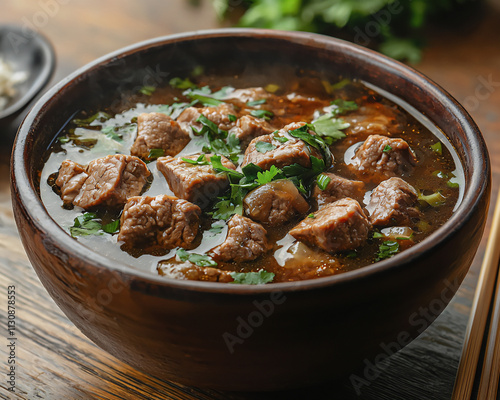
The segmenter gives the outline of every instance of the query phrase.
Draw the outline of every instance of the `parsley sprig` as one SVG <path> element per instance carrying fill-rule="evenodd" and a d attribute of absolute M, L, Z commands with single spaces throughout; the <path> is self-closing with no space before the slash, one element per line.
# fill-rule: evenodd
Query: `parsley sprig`
<path fill-rule="evenodd" d="M 118 219 L 112 221 L 106 224 L 102 224 L 102 220 L 98 217 L 97 213 L 87 212 L 81 215 L 80 215 L 74 219 L 74 225 L 69 228 L 70 233 L 72 237 L 83 236 L 97 235 L 101 235 L 105 233 L 111 234 L 115 233 L 119 230 L 120 224 L 120 220 Z"/>

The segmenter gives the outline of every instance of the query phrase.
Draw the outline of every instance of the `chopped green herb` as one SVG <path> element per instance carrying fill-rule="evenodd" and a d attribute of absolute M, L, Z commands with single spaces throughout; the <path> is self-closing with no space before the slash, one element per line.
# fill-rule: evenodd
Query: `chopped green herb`
<path fill-rule="evenodd" d="M 150 160 L 153 160 L 158 158 L 161 157 L 165 156 L 165 152 L 164 149 L 151 149 L 149 152 L 148 157 L 146 157 Z"/>
<path fill-rule="evenodd" d="M 188 261 L 198 266 L 203 267 L 209 267 L 218 266 L 217 262 L 213 260 L 210 256 L 204 254 L 202 255 L 194 253 L 189 253 L 184 249 L 181 248 L 177 250 L 176 254 L 180 261 Z"/>
<path fill-rule="evenodd" d="M 372 237 L 375 238 L 381 238 L 385 237 L 385 235 L 379 232 L 374 231 Z"/>
<path fill-rule="evenodd" d="M 237 121 L 237 117 L 236 116 L 232 114 L 228 114 L 228 118 L 230 122 L 235 122 Z"/>
<path fill-rule="evenodd" d="M 285 143 L 288 142 L 289 139 L 287 137 L 279 135 L 278 131 L 275 131 L 273 134 L 273 139 L 276 140 L 281 143 Z"/>
<path fill-rule="evenodd" d="M 217 226 L 213 226 L 209 229 L 209 233 L 210 232 L 214 234 L 220 234 L 222 231 L 224 227 L 224 225 L 215 225 Z"/>
<path fill-rule="evenodd" d="M 256 100 L 248 102 L 247 101 L 247 106 L 253 107 L 259 105 L 266 103 L 267 100 L 265 99 L 258 99 L 260 100 Z"/>
<path fill-rule="evenodd" d="M 237 284 L 245 284 L 252 285 L 265 284 L 273 281 L 275 274 L 271 272 L 268 272 L 264 270 L 261 270 L 257 272 L 249 272 L 245 273 L 241 272 L 231 272 L 230 274 L 234 280 L 232 283 Z"/>
<path fill-rule="evenodd" d="M 393 256 L 399 252 L 399 243 L 396 241 L 385 241 L 381 244 L 380 244 L 378 253 L 376 255 L 375 261 L 378 261 L 389 258 Z"/>
<path fill-rule="evenodd" d="M 234 204 L 228 199 L 222 199 L 215 203 L 213 207 L 213 212 L 209 213 L 214 219 L 227 220 L 234 214 L 238 214 L 242 215 L 243 209 L 241 204 Z"/>
<path fill-rule="evenodd" d="M 340 118 L 336 118 L 331 114 L 325 114 L 319 118 L 311 124 L 318 135 L 327 137 L 333 139 L 332 142 L 346 137 L 346 134 L 342 131 L 351 125 Z"/>
<path fill-rule="evenodd" d="M 351 80 L 347 79 L 342 79 L 342 80 L 334 84 L 329 84 L 331 83 L 325 80 L 321 82 L 325 90 L 328 94 L 332 94 L 335 91 L 343 89 L 346 86 L 351 83 Z"/>
<path fill-rule="evenodd" d="M 102 123 L 106 121 L 111 118 L 111 115 L 107 113 L 103 112 L 97 112 L 97 113 L 85 119 L 73 119 L 72 121 L 75 125 L 83 127 L 83 126 L 87 126 L 94 125 L 93 122 L 96 122 L 96 124 Z"/>
<path fill-rule="evenodd" d="M 332 105 L 336 106 L 336 108 L 334 108 L 332 112 L 335 115 L 339 115 L 347 113 L 345 112 L 353 111 L 357 110 L 359 108 L 355 101 L 347 101 L 340 98 L 331 102 Z"/>
<path fill-rule="evenodd" d="M 210 162 L 206 159 L 205 154 L 200 154 L 200 156 L 196 159 L 195 160 L 187 158 L 180 158 L 185 162 L 194 165 L 210 165 Z"/>
<path fill-rule="evenodd" d="M 120 227 L 120 220 L 118 219 L 104 225 L 102 225 L 102 230 L 105 232 L 110 234 L 118 232 Z"/>
<path fill-rule="evenodd" d="M 276 146 L 271 143 L 262 141 L 258 141 L 260 142 L 255 143 L 255 147 L 258 152 L 262 153 L 266 153 L 275 149 L 276 149 Z"/>
<path fill-rule="evenodd" d="M 422 203 L 427 204 L 433 207 L 437 207 L 441 206 L 445 203 L 446 199 L 446 197 L 442 195 L 440 191 L 435 192 L 429 195 L 424 195 L 421 193 L 419 193 L 418 200 Z"/>
<path fill-rule="evenodd" d="M 111 126 L 107 126 L 103 128 L 102 127 L 101 132 L 104 134 L 109 138 L 118 142 L 122 142 L 123 140 L 123 138 L 115 131 L 115 127 Z"/>
<path fill-rule="evenodd" d="M 314 130 L 314 126 L 310 124 L 306 124 L 294 130 L 287 132 L 294 137 L 303 140 L 304 142 L 320 151 L 324 159 L 325 169 L 330 167 L 332 163 L 333 157 L 330 150 L 328 146 L 322 138 L 318 135 L 313 135 L 309 133 L 309 129 Z"/>
<path fill-rule="evenodd" d="M 263 185 L 277 179 L 281 179 L 285 178 L 281 170 L 279 169 L 274 165 L 272 165 L 269 170 L 258 172 L 257 175 L 256 181 L 257 181 L 259 185 Z"/>
<path fill-rule="evenodd" d="M 315 213 L 311 213 L 306 217 L 313 219 L 315 219 L 317 217 L 313 214 Z"/>
<path fill-rule="evenodd" d="M 192 89 L 197 88 L 197 85 L 195 84 L 188 78 L 183 79 L 178 77 L 174 77 L 176 78 L 172 78 L 169 82 L 170 85 L 178 89 L 184 90 L 185 89 Z"/>
<path fill-rule="evenodd" d="M 230 176 L 232 176 L 238 179 L 240 179 L 244 176 L 243 174 L 232 169 L 226 167 L 222 164 L 221 157 L 220 155 L 212 155 L 210 159 L 212 166 L 216 172 L 221 172 L 225 173 Z"/>
<path fill-rule="evenodd" d="M 142 94 L 150 96 L 155 92 L 156 88 L 157 87 L 151 86 L 144 86 L 138 91 Z"/>
<path fill-rule="evenodd" d="M 274 113 L 270 111 L 262 109 L 258 109 L 256 110 L 252 110 L 249 114 L 255 117 L 267 120 L 271 119 L 274 115 Z"/>
<path fill-rule="evenodd" d="M 436 154 L 441 155 L 442 155 L 442 144 L 441 142 L 437 142 L 429 147 L 431 147 L 431 148 Z"/>
<path fill-rule="evenodd" d="M 460 186 L 458 182 L 453 182 L 450 180 L 446 182 L 447 186 L 450 188 L 458 188 Z"/>
<path fill-rule="evenodd" d="M 69 228 L 70 233 L 72 237 L 81 236 L 98 235 L 102 235 L 103 233 L 107 233 L 111 234 L 117 232 L 119 228 L 119 219 L 104 225 L 100 221 L 96 213 L 87 212 L 81 215 L 80 215 L 74 219 L 74 225 Z"/>
<path fill-rule="evenodd" d="M 351 259 L 356 258 L 358 257 L 358 253 L 354 250 L 350 251 L 346 254 L 346 257 Z"/>
<path fill-rule="evenodd" d="M 193 100 L 197 100 L 205 106 L 211 106 L 215 107 L 220 105 L 224 103 L 224 102 L 208 96 L 197 93 L 191 93 L 186 95 Z"/>
<path fill-rule="evenodd" d="M 63 144 L 67 143 L 72 140 L 69 137 L 65 136 L 59 136 L 61 137 L 57 137 L 59 138 L 57 139 L 59 143 Z"/>
<path fill-rule="evenodd" d="M 393 148 L 389 145 L 386 145 L 383 150 L 384 153 L 387 153 L 391 151 L 392 149 Z"/>
<path fill-rule="evenodd" d="M 317 178 L 317 184 L 319 189 L 321 190 L 325 190 L 330 182 L 331 180 L 331 178 L 324 174 L 320 174 Z"/>

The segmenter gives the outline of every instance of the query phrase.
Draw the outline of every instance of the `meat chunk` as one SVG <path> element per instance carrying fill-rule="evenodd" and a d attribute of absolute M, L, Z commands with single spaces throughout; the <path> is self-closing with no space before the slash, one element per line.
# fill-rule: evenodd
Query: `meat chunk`
<path fill-rule="evenodd" d="M 66 160 L 62 162 L 55 184 L 61 189 L 61 198 L 65 204 L 71 204 L 80 191 L 85 181 L 88 177 L 85 167 L 70 160 Z"/>
<path fill-rule="evenodd" d="M 416 159 L 407 142 L 399 138 L 393 138 L 377 135 L 371 135 L 356 151 L 350 166 L 359 174 L 375 181 L 378 182 L 394 176 L 403 176 L 411 173 L 416 162 Z"/>
<path fill-rule="evenodd" d="M 200 108 L 194 107 L 190 107 L 184 110 L 179 116 L 177 120 L 181 127 L 186 133 L 190 133 L 192 131 L 191 126 L 198 130 L 202 129 L 203 125 L 196 120 L 201 116 L 199 115 L 204 115 L 209 120 L 216 124 L 220 130 L 228 130 L 235 126 L 235 122 L 230 119 L 229 115 L 237 115 L 237 112 L 233 105 L 224 103 L 214 107 L 206 107 Z"/>
<path fill-rule="evenodd" d="M 262 226 L 246 217 L 235 214 L 228 222 L 228 231 L 227 236 L 224 242 L 212 250 L 213 258 L 220 261 L 239 262 L 254 260 L 263 254 L 268 251 L 267 232 Z"/>
<path fill-rule="evenodd" d="M 177 197 L 187 200 L 196 204 L 203 208 L 209 205 L 211 201 L 222 193 L 229 185 L 229 181 L 225 173 L 216 173 L 211 164 L 203 165 L 195 165 L 184 161 L 180 158 L 166 157 L 162 157 L 157 160 L 157 168 L 164 176 L 170 188 Z M 223 156 L 221 156 L 221 163 L 226 167 L 235 170 L 236 168 L 232 162 Z M 186 159 L 196 160 L 200 155 L 185 156 Z M 207 154 L 204 159 L 209 162 L 212 155 Z"/>
<path fill-rule="evenodd" d="M 111 207 L 121 207 L 129 197 L 140 195 L 150 174 L 145 163 L 135 156 L 120 155 L 111 155 L 91 161 L 85 169 L 81 166 L 70 161 L 63 162 L 56 183 L 61 189 L 63 201 L 72 203 L 77 206 L 87 209 L 103 205 Z"/>
<path fill-rule="evenodd" d="M 260 222 L 274 225 L 286 222 L 298 214 L 305 214 L 309 209 L 309 205 L 299 192 L 295 185 L 290 180 L 278 180 L 263 185 L 255 189 L 246 195 L 243 201 L 245 213 L 252 219 Z"/>
<path fill-rule="evenodd" d="M 371 224 L 363 212 L 360 205 L 357 201 L 350 198 L 345 198 L 326 205 L 318 211 L 313 214 L 312 218 L 308 216 L 289 232 L 294 238 L 307 244 L 316 246 L 330 253 L 354 249 L 362 245 L 368 237 L 368 234 L 371 228 Z"/>
<path fill-rule="evenodd" d="M 373 225 L 386 226 L 407 226 L 412 224 L 411 218 L 419 218 L 420 213 L 417 209 L 413 207 L 417 201 L 418 195 L 415 189 L 404 180 L 396 177 L 381 182 L 373 191 L 370 202 L 366 208 L 370 215 L 370 220 Z"/>
<path fill-rule="evenodd" d="M 197 206 L 185 200 L 166 195 L 160 195 L 155 197 L 147 196 L 138 196 L 130 198 L 124 208 L 120 221 L 120 229 L 117 240 L 123 242 L 128 246 L 140 245 L 153 246 L 159 246 L 166 249 L 172 249 L 178 247 L 189 247 L 196 237 L 199 226 L 199 218 L 202 210 Z"/>
<path fill-rule="evenodd" d="M 266 170 L 273 165 L 279 168 L 296 163 L 306 167 L 311 167 L 311 162 L 310 158 L 311 154 L 305 142 L 299 139 L 290 136 L 287 132 L 300 128 L 306 124 L 301 122 L 299 123 L 292 123 L 284 127 L 277 133 L 260 136 L 252 140 L 246 149 L 244 159 L 242 163 L 242 167 L 250 163 L 252 163 Z M 259 143 L 263 143 L 271 146 L 269 150 L 263 150 Z"/>
<path fill-rule="evenodd" d="M 263 119 L 256 118 L 250 115 L 246 115 L 238 119 L 234 128 L 231 129 L 230 133 L 233 133 L 240 141 L 240 145 L 241 149 L 245 149 L 252 140 L 257 137 L 273 133 L 276 129 Z"/>
<path fill-rule="evenodd" d="M 332 173 L 324 173 L 330 180 L 325 189 L 321 190 L 316 183 L 312 192 L 312 196 L 316 201 L 319 206 L 339 200 L 343 198 L 348 197 L 355 199 L 358 201 L 362 201 L 365 193 L 365 185 L 362 181 L 350 180 L 334 174 Z"/>
<path fill-rule="evenodd" d="M 167 262 L 160 262 L 157 268 L 159 274 L 168 278 L 190 280 L 228 283 L 229 282 L 233 282 L 234 280 L 228 271 L 224 271 L 220 269 L 211 267 L 200 267 L 189 262 L 185 262 L 179 264 Z"/>
<path fill-rule="evenodd" d="M 246 103 L 258 100 L 270 98 L 271 94 L 267 92 L 264 88 L 260 87 L 254 87 L 252 88 L 236 89 L 228 94 L 225 99 L 238 101 L 242 105 L 246 104 Z"/>
<path fill-rule="evenodd" d="M 189 134 L 183 131 L 177 122 L 166 115 L 162 113 L 143 113 L 138 116 L 137 121 L 137 137 L 130 150 L 132 155 L 148 160 L 151 149 L 162 149 L 165 155 L 175 156 L 185 147 L 190 140 Z"/>

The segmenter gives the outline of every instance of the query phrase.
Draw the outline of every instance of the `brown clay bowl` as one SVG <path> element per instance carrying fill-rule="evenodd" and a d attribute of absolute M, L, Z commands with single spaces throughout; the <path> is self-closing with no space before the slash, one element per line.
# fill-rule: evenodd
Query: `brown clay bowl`
<path fill-rule="evenodd" d="M 404 346 L 429 326 L 449 302 L 467 272 L 475 254 L 485 225 L 490 192 L 490 165 L 486 146 L 477 127 L 461 106 L 441 88 L 419 73 L 387 57 L 346 42 L 313 34 L 243 29 L 231 29 L 169 36 L 138 44 L 100 59 L 84 67 L 52 88 L 31 111 L 20 128 L 12 157 L 12 193 L 15 216 L 26 251 L 41 281 L 60 308 L 81 331 L 103 349 L 132 366 L 161 378 L 191 385 L 231 390 L 273 390 L 308 385 L 347 374 L 366 360 L 375 363 Z M 392 258 L 355 271 L 309 281 L 252 286 L 172 280 L 111 261 L 74 240 L 51 219 L 40 200 L 38 185 L 38 171 L 42 168 L 43 154 L 65 122 L 77 111 L 111 102 L 124 91 L 143 86 L 151 77 L 151 71 L 162 71 L 154 76 L 167 82 L 172 77 L 202 64 L 207 72 L 233 74 L 250 72 L 265 75 L 278 63 L 342 74 L 369 82 L 405 100 L 441 128 L 455 148 L 465 170 L 465 193 L 460 206 L 445 225 L 421 243 Z"/>

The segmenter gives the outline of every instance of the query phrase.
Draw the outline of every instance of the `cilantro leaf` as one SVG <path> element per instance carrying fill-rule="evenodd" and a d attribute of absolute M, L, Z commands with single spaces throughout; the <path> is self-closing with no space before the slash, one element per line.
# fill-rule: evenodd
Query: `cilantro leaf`
<path fill-rule="evenodd" d="M 382 151 L 385 153 L 389 153 L 392 149 L 393 148 L 389 145 L 386 145 Z"/>
<path fill-rule="evenodd" d="M 268 120 L 270 120 L 274 115 L 274 113 L 270 111 L 262 109 L 251 110 L 250 115 L 251 115 L 257 118 Z"/>
<path fill-rule="evenodd" d="M 225 167 L 222 163 L 221 158 L 221 156 L 217 155 L 213 155 L 210 159 L 212 166 L 216 172 L 221 172 L 225 173 L 230 176 L 240 179 L 244 176 L 243 174 L 234 170 L 230 168 Z"/>
<path fill-rule="evenodd" d="M 437 142 L 429 147 L 431 147 L 431 148 L 436 154 L 441 155 L 442 155 L 442 144 L 441 142 Z"/>
<path fill-rule="evenodd" d="M 265 284 L 273 281 L 275 274 L 271 272 L 268 272 L 264 270 L 261 270 L 257 272 L 246 272 L 248 273 L 240 272 L 231 272 L 230 274 L 234 280 L 232 283 L 237 284 L 245 284 L 252 285 Z"/>
<path fill-rule="evenodd" d="M 281 179 L 285 178 L 281 170 L 279 169 L 274 165 L 272 165 L 270 169 L 265 171 L 259 172 L 258 171 L 256 180 L 259 185 L 263 185 L 271 182 L 277 179 Z"/>
<path fill-rule="evenodd" d="M 354 111 L 358 109 L 358 106 L 355 101 L 347 101 L 343 99 L 339 98 L 331 102 L 332 106 L 333 105 L 337 107 L 332 110 L 333 115 L 339 115 L 344 114 L 349 111 Z"/>
<path fill-rule="evenodd" d="M 256 150 L 261 153 L 265 153 L 272 150 L 276 149 L 276 146 L 271 143 L 262 141 L 260 141 L 255 144 L 255 146 Z"/>
<path fill-rule="evenodd" d="M 314 130 L 314 126 L 310 124 L 306 124 L 292 131 L 291 129 L 288 133 L 294 137 L 303 140 L 304 142 L 320 151 L 323 157 L 325 164 L 326 168 L 330 167 L 332 163 L 333 157 L 330 150 L 328 146 L 322 138 L 318 135 L 313 135 L 309 133 L 309 129 Z"/>
<path fill-rule="evenodd" d="M 222 199 L 215 203 L 213 207 L 213 212 L 209 213 L 214 219 L 228 220 L 232 215 L 237 214 L 242 215 L 243 209 L 241 204 L 236 205 L 232 203 L 230 199 Z"/>
<path fill-rule="evenodd" d="M 237 121 L 237 117 L 236 116 L 232 114 L 228 114 L 228 118 L 230 122 L 235 122 Z"/>
<path fill-rule="evenodd" d="M 113 221 L 107 224 L 103 225 L 96 213 L 88 212 L 80 215 L 74 219 L 74 225 L 69 228 L 70 233 L 72 237 L 80 236 L 99 235 L 106 233 L 112 234 L 118 231 L 120 224 L 119 219 Z"/>
<path fill-rule="evenodd" d="M 375 261 L 378 261 L 389 258 L 393 256 L 399 252 L 399 243 L 396 241 L 385 241 L 381 244 L 380 244 L 378 253 L 376 255 Z"/>
<path fill-rule="evenodd" d="M 341 131 L 351 126 L 349 123 L 340 118 L 335 118 L 333 115 L 325 114 L 312 123 L 314 130 L 317 134 L 321 136 L 325 136 L 334 139 L 335 141 L 346 137 L 346 134 Z"/>
<path fill-rule="evenodd" d="M 181 248 L 177 250 L 176 255 L 179 259 L 179 260 L 184 262 L 188 261 L 198 266 L 203 267 L 213 267 L 219 264 L 209 256 L 205 254 L 188 253 L 185 249 Z"/>

